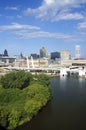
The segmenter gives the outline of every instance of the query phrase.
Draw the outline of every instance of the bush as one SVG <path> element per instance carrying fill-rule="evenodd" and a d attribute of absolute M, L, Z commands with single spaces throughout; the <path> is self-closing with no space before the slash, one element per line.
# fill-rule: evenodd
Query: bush
<path fill-rule="evenodd" d="M 37 113 L 41 107 L 41 103 L 35 100 L 31 99 L 32 100 L 27 100 L 25 104 L 25 108 L 24 106 L 25 112 L 26 112 L 29 119 L 30 120 L 33 116 L 37 114 Z"/>
<path fill-rule="evenodd" d="M 8 122 L 7 120 L 9 112 L 7 108 L 3 106 L 0 106 L 0 124 L 4 127 L 6 127 Z"/>
<path fill-rule="evenodd" d="M 30 73 L 23 71 L 19 71 L 17 72 L 13 72 L 9 73 L 2 77 L 1 78 L 1 84 L 3 85 L 0 85 L 0 125 L 5 127 L 6 128 L 11 130 L 15 128 L 19 125 L 20 125 L 29 120 L 31 120 L 32 117 L 36 115 L 41 108 L 46 105 L 46 104 L 50 99 L 51 95 L 50 90 L 50 88 L 46 86 L 49 84 L 49 77 L 43 74 L 36 76 L 36 77 L 31 75 Z"/>
<path fill-rule="evenodd" d="M 50 77 L 48 75 L 44 74 L 40 74 L 36 76 L 37 82 L 38 83 L 44 86 L 49 86 L 50 82 Z"/>
<path fill-rule="evenodd" d="M 30 84 L 30 82 L 32 79 L 32 75 L 30 73 L 23 71 L 20 71 L 16 72 L 11 72 L 7 74 L 6 75 L 1 77 L 1 84 L 3 88 L 17 88 L 22 89 L 26 87 Z"/>
<path fill-rule="evenodd" d="M 14 109 L 13 108 L 9 115 L 8 119 L 9 123 L 8 129 L 12 129 L 16 127 L 19 123 L 19 119 L 21 115 L 22 114 L 18 111 Z"/>

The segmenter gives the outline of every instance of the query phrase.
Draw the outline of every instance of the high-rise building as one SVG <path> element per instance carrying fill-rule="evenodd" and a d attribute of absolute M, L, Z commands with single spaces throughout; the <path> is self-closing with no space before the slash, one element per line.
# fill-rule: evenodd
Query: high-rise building
<path fill-rule="evenodd" d="M 34 53 L 30 55 L 34 58 L 32 59 L 38 59 L 39 57 L 39 55 L 35 53 Z"/>
<path fill-rule="evenodd" d="M 43 46 L 40 50 L 40 58 L 46 57 L 46 50 Z"/>
<path fill-rule="evenodd" d="M 61 54 L 61 60 L 69 60 L 70 58 L 70 51 L 68 50 L 62 50 L 60 54 Z"/>
<path fill-rule="evenodd" d="M 60 52 L 52 52 L 51 55 L 51 59 L 55 60 L 56 59 L 60 58 Z"/>
<path fill-rule="evenodd" d="M 81 54 L 80 53 L 80 47 L 81 46 L 77 45 L 75 47 L 75 58 L 80 58 Z"/>
<path fill-rule="evenodd" d="M 4 52 L 4 56 L 8 56 L 8 52 L 5 48 Z"/>

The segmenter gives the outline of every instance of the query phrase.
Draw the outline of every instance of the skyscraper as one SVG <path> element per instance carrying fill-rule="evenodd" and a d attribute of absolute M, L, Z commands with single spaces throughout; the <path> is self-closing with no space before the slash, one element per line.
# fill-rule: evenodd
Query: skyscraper
<path fill-rule="evenodd" d="M 80 58 L 81 54 L 80 53 L 80 47 L 81 46 L 77 45 L 75 47 L 75 58 Z"/>
<path fill-rule="evenodd" d="M 51 59 L 55 60 L 56 58 L 60 58 L 60 52 L 52 52 L 51 55 Z"/>
<path fill-rule="evenodd" d="M 46 50 L 43 46 L 40 50 L 40 56 L 41 58 L 46 57 Z"/>
<path fill-rule="evenodd" d="M 70 51 L 68 50 L 62 50 L 60 54 L 61 56 L 61 60 L 69 60 L 70 58 Z"/>
<path fill-rule="evenodd" d="M 4 56 L 8 56 L 8 52 L 5 48 L 4 52 Z"/>

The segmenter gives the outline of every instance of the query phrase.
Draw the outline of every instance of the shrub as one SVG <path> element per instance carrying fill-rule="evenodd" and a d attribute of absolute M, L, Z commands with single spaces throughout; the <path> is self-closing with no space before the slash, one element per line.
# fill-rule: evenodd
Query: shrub
<path fill-rule="evenodd" d="M 14 109 L 13 108 L 9 115 L 8 119 L 9 123 L 8 129 L 14 129 L 19 123 L 19 119 L 21 115 L 20 112 Z"/>
<path fill-rule="evenodd" d="M 45 86 L 49 86 L 50 82 L 50 77 L 48 75 L 44 74 L 39 74 L 36 78 L 38 79 L 37 82 L 42 85 Z"/>
<path fill-rule="evenodd" d="M 15 72 L 11 72 L 7 74 L 6 75 L 1 77 L 1 83 L 3 88 L 17 88 L 22 89 L 26 87 L 30 84 L 30 82 L 32 79 L 32 75 L 30 73 L 23 71 L 19 71 Z"/>

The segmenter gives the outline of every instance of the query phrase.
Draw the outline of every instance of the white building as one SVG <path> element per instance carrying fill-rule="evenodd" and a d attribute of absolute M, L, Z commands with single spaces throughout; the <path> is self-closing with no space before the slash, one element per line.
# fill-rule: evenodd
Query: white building
<path fill-rule="evenodd" d="M 79 70 L 79 75 L 80 77 L 85 76 L 86 76 L 86 71 L 84 70 Z"/>
<path fill-rule="evenodd" d="M 80 51 L 80 47 L 81 46 L 77 45 L 75 47 L 75 58 L 80 58 L 81 56 Z"/>
<path fill-rule="evenodd" d="M 61 60 L 69 60 L 70 58 L 70 54 L 69 50 L 62 50 L 60 54 L 61 56 Z"/>
<path fill-rule="evenodd" d="M 66 68 L 61 68 L 60 71 L 60 76 L 67 76 L 67 72 Z"/>

